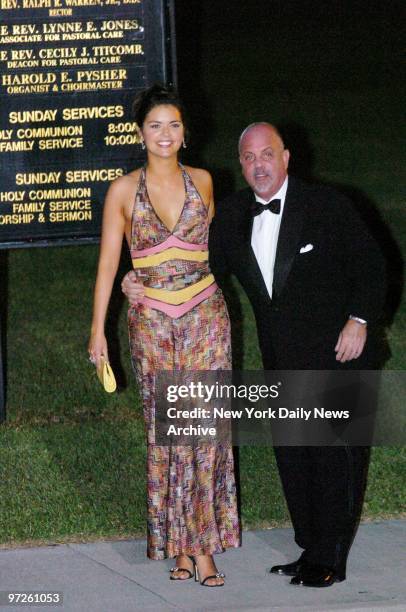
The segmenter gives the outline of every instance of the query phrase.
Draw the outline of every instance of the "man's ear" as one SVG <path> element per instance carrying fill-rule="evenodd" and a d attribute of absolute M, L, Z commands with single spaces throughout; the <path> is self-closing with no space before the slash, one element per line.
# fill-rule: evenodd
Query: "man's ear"
<path fill-rule="evenodd" d="M 283 152 L 283 158 L 285 169 L 289 168 L 288 167 L 290 157 L 290 153 L 288 149 L 284 149 Z"/>

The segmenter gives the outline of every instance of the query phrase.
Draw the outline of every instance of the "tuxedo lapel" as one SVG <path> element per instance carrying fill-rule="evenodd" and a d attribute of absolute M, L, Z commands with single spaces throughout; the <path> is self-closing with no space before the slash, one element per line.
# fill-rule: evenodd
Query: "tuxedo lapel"
<path fill-rule="evenodd" d="M 255 200 L 254 192 L 250 189 L 244 192 L 244 203 L 242 208 L 241 227 L 241 234 L 243 237 L 242 243 L 243 255 L 242 259 L 245 263 L 245 269 L 240 273 L 248 275 L 250 284 L 254 286 L 255 290 L 265 299 L 269 299 L 269 295 L 260 269 L 258 263 L 251 245 L 251 241 L 253 224 L 253 217 L 251 211 L 251 205 Z"/>
<path fill-rule="evenodd" d="M 273 296 L 279 296 L 280 295 L 286 282 L 294 260 L 301 234 L 305 211 L 305 202 L 297 180 L 293 177 L 289 177 L 288 186 L 278 240 L 275 262 L 273 284 Z"/>

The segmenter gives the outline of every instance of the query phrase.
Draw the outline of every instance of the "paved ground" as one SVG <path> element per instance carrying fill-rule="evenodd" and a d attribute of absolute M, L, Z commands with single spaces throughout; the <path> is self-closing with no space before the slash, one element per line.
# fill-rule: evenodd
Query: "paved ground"
<path fill-rule="evenodd" d="M 267 570 L 273 564 L 294 560 L 299 555 L 290 529 L 278 529 L 244 532 L 242 548 L 229 551 L 218 558 L 218 567 L 227 574 L 227 583 L 223 588 L 211 589 L 202 587 L 192 580 L 181 583 L 169 581 L 167 572 L 172 561 L 154 562 L 145 558 L 145 540 L 62 545 L 0 551 L 0 590 L 63 591 L 63 606 L 0 606 L 0 611 L 47 610 L 76 612 L 189 611 L 298 611 L 321 612 L 333 610 L 358 611 L 382 611 L 406 610 L 406 560 L 405 549 L 406 521 L 393 520 L 361 525 L 350 557 L 347 581 L 325 589 L 313 589 L 290 586 L 288 578 L 270 575 Z"/>

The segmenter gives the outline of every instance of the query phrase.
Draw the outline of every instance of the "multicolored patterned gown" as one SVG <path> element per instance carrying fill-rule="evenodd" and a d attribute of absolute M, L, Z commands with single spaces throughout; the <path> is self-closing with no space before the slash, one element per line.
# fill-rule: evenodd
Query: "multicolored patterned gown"
<path fill-rule="evenodd" d="M 190 446 L 159 446 L 154 443 L 155 389 L 155 373 L 160 370 L 206 370 L 231 369 L 230 331 L 228 314 L 222 294 L 209 270 L 207 246 L 209 225 L 208 211 L 186 170 L 181 165 L 186 195 L 182 211 L 174 229 L 170 231 L 158 217 L 148 197 L 145 167 L 141 171 L 132 217 L 131 254 L 134 268 L 145 288 L 145 297 L 142 302 L 131 308 L 128 316 L 130 345 L 133 365 L 142 395 L 148 443 L 147 456 L 148 556 L 152 559 L 161 559 L 181 554 L 196 555 L 221 553 L 225 548 L 239 546 L 239 529 L 232 449 L 229 444 Z"/>

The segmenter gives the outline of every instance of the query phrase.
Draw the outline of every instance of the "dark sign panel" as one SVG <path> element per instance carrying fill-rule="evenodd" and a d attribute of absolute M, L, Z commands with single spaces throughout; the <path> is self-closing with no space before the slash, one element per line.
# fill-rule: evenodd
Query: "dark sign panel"
<path fill-rule="evenodd" d="M 110 182 L 140 164 L 141 150 L 131 114 L 131 105 L 136 92 L 156 81 L 170 81 L 174 79 L 173 34 L 173 8 L 171 0 L 0 0 L 0 248 L 92 241 L 99 237 L 104 196 Z"/>

